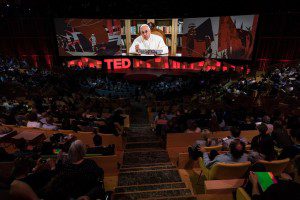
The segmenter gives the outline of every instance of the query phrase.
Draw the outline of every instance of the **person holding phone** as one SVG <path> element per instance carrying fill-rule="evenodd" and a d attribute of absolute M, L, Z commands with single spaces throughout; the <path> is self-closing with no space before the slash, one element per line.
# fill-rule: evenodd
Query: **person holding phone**
<path fill-rule="evenodd" d="M 250 172 L 249 176 L 249 180 L 252 184 L 252 189 L 251 193 L 252 197 L 252 200 L 274 200 L 293 199 L 297 200 L 300 199 L 300 156 L 296 156 L 294 162 L 294 169 L 295 175 L 293 180 L 288 179 L 284 180 L 279 180 L 277 184 L 274 184 L 269 187 L 263 192 L 260 189 L 259 183 L 257 175 L 253 172 Z"/>

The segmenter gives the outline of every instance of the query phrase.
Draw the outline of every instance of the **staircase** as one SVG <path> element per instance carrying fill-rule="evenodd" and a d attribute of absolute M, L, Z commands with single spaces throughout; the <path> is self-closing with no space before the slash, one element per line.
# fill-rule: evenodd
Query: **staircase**
<path fill-rule="evenodd" d="M 120 169 L 118 181 L 118 186 L 115 188 L 114 199 L 125 200 L 143 200 L 150 199 L 173 200 L 195 200 L 197 199 L 187 187 L 184 182 L 183 183 L 177 168 L 170 161 L 168 154 L 162 147 L 161 140 L 150 129 L 150 125 L 145 123 L 136 123 L 131 125 L 131 127 L 126 139 L 127 140 L 123 158 L 123 163 Z M 141 109 L 144 105 L 135 105 L 138 107 L 137 112 L 146 112 L 146 109 Z M 132 116 L 148 116 L 142 113 L 133 113 Z M 136 122 L 148 121 L 139 119 L 140 120 L 132 120 Z"/>

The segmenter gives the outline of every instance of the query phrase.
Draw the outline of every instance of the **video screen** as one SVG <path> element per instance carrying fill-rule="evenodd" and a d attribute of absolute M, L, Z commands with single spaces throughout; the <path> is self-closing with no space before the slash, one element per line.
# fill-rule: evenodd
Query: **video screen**
<path fill-rule="evenodd" d="M 57 42 L 60 56 L 161 56 L 184 57 L 214 58 L 227 59 L 239 59 L 248 60 L 252 58 L 252 54 L 257 26 L 258 19 L 258 15 L 243 15 L 239 16 L 231 16 L 188 18 L 182 19 L 178 18 L 162 19 L 60 19 L 55 20 Z"/>
<path fill-rule="evenodd" d="M 121 20 L 115 19 L 63 19 L 55 19 L 56 35 L 58 46 L 60 56 L 119 56 L 121 55 Z"/>
<path fill-rule="evenodd" d="M 258 15 L 243 15 L 241 16 L 226 16 L 216 17 L 194 18 L 183 19 L 183 41 L 182 56 L 227 59 L 234 59 L 249 60 L 252 58 L 252 54 L 255 38 L 258 19 Z"/>

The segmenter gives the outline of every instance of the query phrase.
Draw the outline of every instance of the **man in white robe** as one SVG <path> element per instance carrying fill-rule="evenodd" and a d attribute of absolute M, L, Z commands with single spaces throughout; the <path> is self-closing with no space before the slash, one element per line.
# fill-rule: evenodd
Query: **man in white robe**
<path fill-rule="evenodd" d="M 135 39 L 132 44 L 129 50 L 129 53 L 134 54 L 141 54 L 140 50 L 161 50 L 161 54 L 168 54 L 168 48 L 165 43 L 162 37 L 152 34 L 151 33 L 150 27 L 146 24 L 144 24 L 140 26 L 140 36 Z"/>

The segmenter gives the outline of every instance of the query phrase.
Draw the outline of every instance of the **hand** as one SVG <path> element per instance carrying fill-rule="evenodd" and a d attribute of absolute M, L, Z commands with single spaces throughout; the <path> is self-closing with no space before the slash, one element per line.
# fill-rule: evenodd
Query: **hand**
<path fill-rule="evenodd" d="M 258 179 L 256 175 L 251 171 L 250 170 L 249 178 L 250 182 L 254 185 L 257 185 L 258 181 Z"/>
<path fill-rule="evenodd" d="M 63 158 L 63 151 L 61 150 L 57 156 L 57 160 L 62 160 Z"/>
<path fill-rule="evenodd" d="M 50 170 L 54 170 L 56 165 L 56 163 L 54 159 L 49 158 L 47 161 L 47 163 L 49 166 Z"/>
<path fill-rule="evenodd" d="M 197 148 L 198 150 L 199 151 L 203 153 L 207 152 L 206 151 L 204 147 L 201 146 Z"/>
<path fill-rule="evenodd" d="M 34 172 L 36 172 L 41 168 L 42 164 L 41 162 L 42 158 L 39 158 L 36 163 L 36 166 L 31 170 Z"/>
<path fill-rule="evenodd" d="M 258 179 L 256 175 L 251 171 L 250 170 L 249 179 L 249 180 L 252 184 L 252 196 L 257 195 L 261 194 L 260 193 L 258 186 Z"/>
<path fill-rule="evenodd" d="M 139 52 L 140 49 L 138 44 L 137 46 L 136 44 L 135 48 L 136 52 Z"/>
<path fill-rule="evenodd" d="M 46 166 L 46 163 L 42 162 L 45 161 L 41 158 L 39 158 L 36 163 L 36 165 L 33 169 L 33 170 L 31 171 L 36 172 L 43 170 Z"/>
<path fill-rule="evenodd" d="M 285 180 L 293 180 L 291 176 L 285 173 L 281 173 L 281 178 Z"/>

